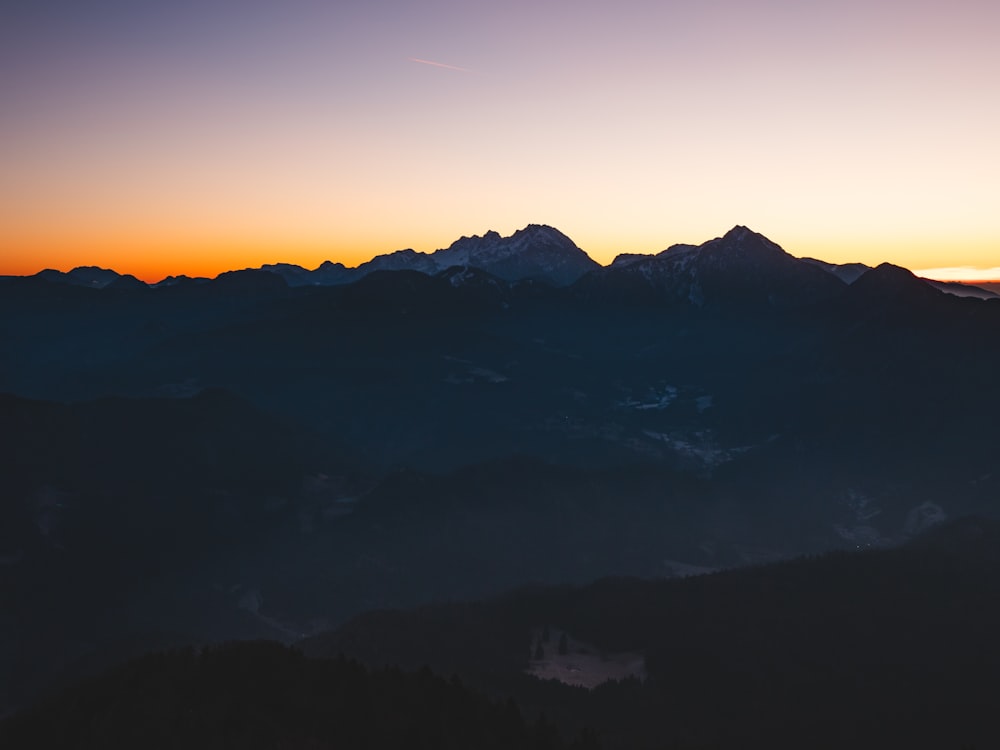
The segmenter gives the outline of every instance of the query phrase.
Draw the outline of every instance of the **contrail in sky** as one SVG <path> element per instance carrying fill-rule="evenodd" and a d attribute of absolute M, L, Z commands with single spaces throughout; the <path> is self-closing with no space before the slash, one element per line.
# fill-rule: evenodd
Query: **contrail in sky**
<path fill-rule="evenodd" d="M 463 72 L 474 72 L 469 69 L 452 65 L 434 61 L 411 57 L 408 58 L 408 60 L 412 62 L 458 71 Z"/>

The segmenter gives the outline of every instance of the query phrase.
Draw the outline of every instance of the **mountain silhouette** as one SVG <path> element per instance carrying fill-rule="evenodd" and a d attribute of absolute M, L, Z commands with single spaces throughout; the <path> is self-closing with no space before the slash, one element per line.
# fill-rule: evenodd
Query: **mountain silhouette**
<path fill-rule="evenodd" d="M 447 248 L 430 253 L 423 253 L 408 249 L 377 256 L 355 268 L 349 268 L 327 261 L 314 271 L 290 264 L 265 265 L 260 269 L 279 274 L 292 286 L 341 284 L 356 281 L 368 274 L 378 271 L 417 271 L 431 275 L 456 267 L 473 267 L 508 281 L 534 280 L 546 282 L 555 286 L 566 286 L 599 265 L 566 236 L 554 228 L 543 225 L 529 225 L 506 238 L 494 231 L 488 231 L 482 236 L 461 237 Z"/>
<path fill-rule="evenodd" d="M 610 295 L 619 299 L 643 299 L 660 303 L 712 309 L 721 306 L 744 306 L 779 309 L 806 305 L 835 297 L 843 291 L 844 283 L 813 265 L 795 258 L 765 237 L 742 226 L 737 226 L 722 236 L 698 246 L 676 245 L 654 256 L 621 256 L 610 266 L 591 273 L 576 286 L 587 297 L 601 298 Z"/>

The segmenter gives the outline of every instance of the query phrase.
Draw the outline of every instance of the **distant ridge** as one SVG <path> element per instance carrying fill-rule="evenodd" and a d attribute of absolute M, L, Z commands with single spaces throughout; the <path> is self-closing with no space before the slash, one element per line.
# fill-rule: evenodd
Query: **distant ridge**
<path fill-rule="evenodd" d="M 975 284 L 960 282 L 951 282 L 928 279 L 922 279 L 932 286 L 946 293 L 962 297 L 970 297 L 980 299 L 1000 299 L 1000 293 L 989 288 L 992 287 L 1000 289 L 1000 285 L 992 283 L 980 284 Z"/>
<path fill-rule="evenodd" d="M 987 285 L 976 285 L 968 283 L 938 281 L 917 276 L 922 281 L 938 290 L 955 296 L 985 299 L 1000 298 L 1000 294 L 989 289 Z M 872 267 L 861 263 L 835 264 L 811 258 L 801 258 L 806 262 L 821 268 L 836 276 L 847 283 L 852 284 L 865 274 L 873 269 Z"/>
<path fill-rule="evenodd" d="M 850 286 L 874 269 L 863 263 L 836 264 L 808 257 L 796 258 L 768 238 L 741 225 L 702 245 L 676 244 L 657 254 L 622 253 L 607 266 L 601 266 L 564 234 L 550 225 L 530 224 L 506 237 L 491 229 L 482 235 L 462 236 L 447 247 L 428 253 L 407 249 L 381 254 L 353 268 L 327 260 L 313 270 L 291 263 L 276 263 L 222 273 L 214 279 L 173 275 L 149 285 L 133 276 L 96 266 L 81 266 L 65 272 L 47 268 L 31 277 L 40 281 L 93 289 L 137 290 L 198 285 L 220 280 L 222 288 L 264 291 L 290 287 L 336 286 L 354 283 L 374 272 L 413 271 L 432 276 L 454 269 L 476 269 L 505 282 L 535 281 L 562 288 L 582 282 L 584 293 L 597 293 L 598 287 L 618 288 L 619 294 L 682 300 L 699 307 L 725 297 L 737 302 L 748 293 L 759 301 L 762 293 L 771 307 L 780 307 L 828 297 L 838 289 L 815 272 L 819 271 Z M 916 277 L 921 283 L 950 295 L 988 300 L 1000 300 L 1000 283 L 945 282 Z"/>
<path fill-rule="evenodd" d="M 145 288 L 149 286 L 131 274 L 120 274 L 113 270 L 94 266 L 81 266 L 66 272 L 50 269 L 46 269 L 38 273 L 34 277 L 47 281 L 97 289 L 111 288 L 124 289 L 132 289 Z"/>

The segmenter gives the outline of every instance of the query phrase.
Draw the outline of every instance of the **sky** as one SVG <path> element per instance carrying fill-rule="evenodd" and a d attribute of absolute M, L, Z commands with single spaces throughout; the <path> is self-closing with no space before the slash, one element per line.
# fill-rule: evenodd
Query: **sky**
<path fill-rule="evenodd" d="M 95 264 L 154 281 L 169 274 L 214 275 L 224 270 L 285 261 L 313 268 L 328 259 L 352 265 L 406 247 L 427 252 L 492 228 L 506 235 L 532 222 L 556 226 L 602 264 L 621 252 L 655 253 L 674 243 L 701 243 L 743 223 L 798 255 L 838 262 L 892 263 L 950 278 L 1000 278 L 1000 4 L 993 0 L 840 0 L 835 3 L 780 0 L 492 0 L 338 0 L 11 0 L 0 18 L 0 273 L 23 274 Z"/>

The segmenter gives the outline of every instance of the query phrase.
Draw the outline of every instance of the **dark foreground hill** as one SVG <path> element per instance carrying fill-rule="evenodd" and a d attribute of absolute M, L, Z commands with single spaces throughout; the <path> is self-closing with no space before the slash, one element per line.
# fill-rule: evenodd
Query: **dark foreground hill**
<path fill-rule="evenodd" d="M 189 399 L 107 399 L 66 405 L 0 394 L 0 712 L 20 703 L 59 672 L 84 658 L 103 663 L 107 658 L 157 644 L 281 634 L 253 617 L 254 595 L 240 587 L 240 574 L 220 575 L 219 564 L 236 571 L 269 544 L 275 528 L 294 522 L 299 502 L 330 503 L 352 488 L 350 477 L 336 473 L 341 461 L 309 432 L 220 390 L 207 390 Z"/>
<path fill-rule="evenodd" d="M 151 750 L 245 748 L 249 750 L 363 748 L 371 750 L 433 749 L 558 750 L 565 747 L 592 748 L 598 745 L 585 735 L 572 745 L 563 742 L 553 726 L 543 719 L 527 722 L 513 703 L 493 703 L 455 681 L 433 676 L 428 670 L 409 675 L 395 670 L 370 671 L 356 663 L 343 660 L 311 660 L 279 644 L 260 642 L 157 654 L 140 658 L 0 724 L 0 745 L 7 750 L 46 748 L 50 750 L 109 750 L 144 747 Z"/>
<path fill-rule="evenodd" d="M 273 748 L 396 747 L 558 748 L 575 736 L 573 747 L 644 748 L 991 748 L 996 742 L 995 707 L 1000 676 L 1000 525 L 978 519 L 966 519 L 933 529 L 900 549 L 841 553 L 676 580 L 607 579 L 584 587 L 532 588 L 490 601 L 368 613 L 331 634 L 304 641 L 296 651 L 265 643 L 183 650 L 140 658 L 63 691 L 0 723 L 0 745 L 5 748 L 228 747 Z M 625 651 L 645 660 L 636 677 L 606 682 L 591 690 L 538 679 L 524 672 L 548 663 L 571 678 L 574 662 L 586 669 L 617 659 Z"/>
<path fill-rule="evenodd" d="M 987 748 L 998 740 L 994 714 L 1000 676 L 1000 527 L 996 522 L 968 519 L 939 527 L 900 549 L 834 554 L 683 579 L 653 581 L 610 579 L 580 588 L 533 589 L 481 604 L 450 604 L 405 611 L 367 614 L 333 633 L 305 641 L 303 648 L 312 655 L 348 654 L 372 664 L 431 665 L 502 694 L 513 693 L 527 710 L 542 710 L 567 730 L 591 725 L 611 747 L 752 748 Z M 554 634 L 562 633 L 609 659 L 624 651 L 644 655 L 646 679 L 607 683 L 590 691 L 537 680 L 522 673 L 533 663 L 542 626 L 554 636 L 541 647 L 549 659 L 560 649 Z M 567 678 L 573 678 L 573 653 L 565 665 Z"/>

